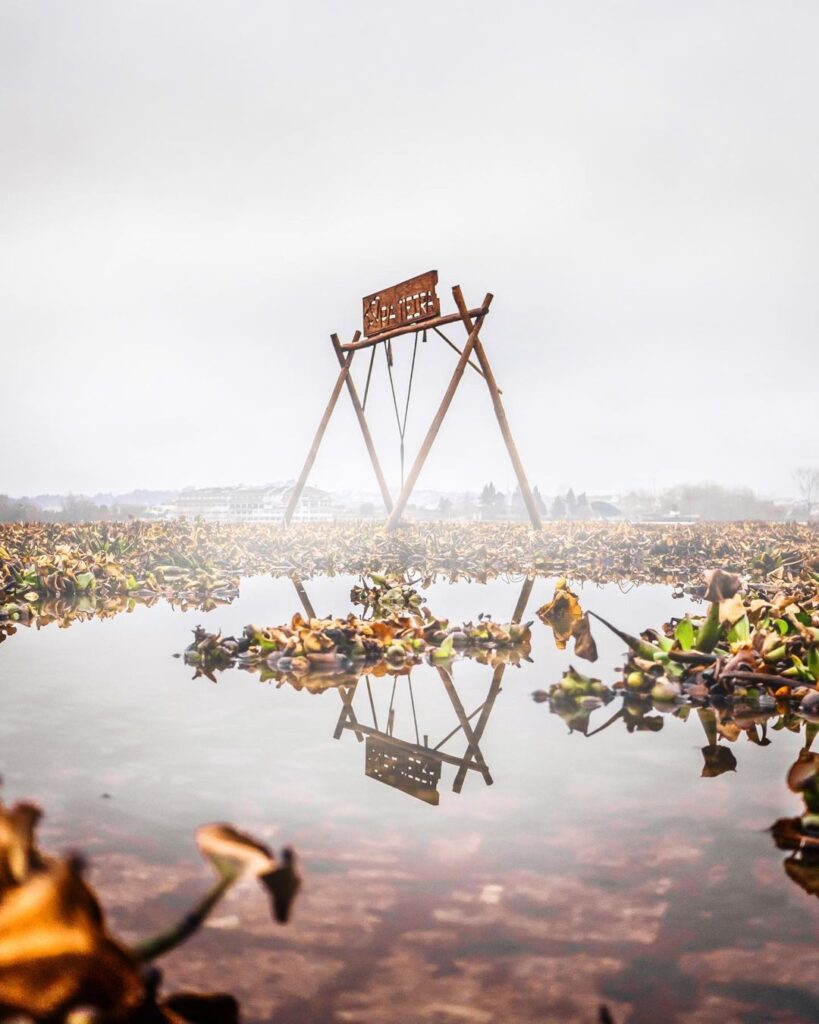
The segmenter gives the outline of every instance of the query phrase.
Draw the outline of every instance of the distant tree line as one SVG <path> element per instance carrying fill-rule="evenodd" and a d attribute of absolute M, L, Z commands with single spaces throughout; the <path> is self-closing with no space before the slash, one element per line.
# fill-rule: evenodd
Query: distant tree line
<path fill-rule="evenodd" d="M 621 500 L 623 513 L 629 518 L 660 516 L 678 516 L 682 518 L 693 518 L 728 521 L 743 520 L 760 520 L 771 521 L 783 518 L 787 510 L 768 499 L 760 498 L 749 488 L 730 488 L 715 484 L 689 484 L 672 487 L 657 494 L 636 491 L 625 494 Z"/>
<path fill-rule="evenodd" d="M 46 510 L 26 498 L 16 499 L 0 494 L 0 522 L 77 522 L 121 520 L 144 515 L 145 509 L 137 506 L 113 505 L 99 505 L 90 498 L 82 496 L 68 495 L 61 499 L 61 508 L 56 510 Z"/>
<path fill-rule="evenodd" d="M 723 521 L 750 520 L 774 521 L 787 517 L 808 519 L 819 504 L 819 470 L 800 470 L 795 476 L 802 498 L 801 502 L 788 506 L 760 497 L 751 488 L 732 488 L 712 483 L 679 485 L 659 492 L 632 491 L 612 501 L 590 497 L 584 492 L 577 493 L 573 488 L 555 496 L 547 506 L 536 487 L 533 492 L 541 514 L 553 520 L 613 519 L 692 518 Z M 477 501 L 481 516 L 486 519 L 525 518 L 526 512 L 519 487 L 509 496 L 498 490 L 492 481 L 483 486 Z"/>

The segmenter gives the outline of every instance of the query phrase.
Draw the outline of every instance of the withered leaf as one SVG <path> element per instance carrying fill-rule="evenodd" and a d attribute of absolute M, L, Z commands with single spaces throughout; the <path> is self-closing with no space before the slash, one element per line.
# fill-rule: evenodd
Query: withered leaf
<path fill-rule="evenodd" d="M 595 662 L 598 657 L 598 653 L 594 639 L 591 630 L 588 614 L 584 613 L 574 624 L 572 628 L 572 635 L 575 641 L 574 650 L 578 657 L 591 662 Z"/>
<path fill-rule="evenodd" d="M 576 596 L 568 588 L 566 581 L 562 579 L 558 581 L 551 601 L 537 610 L 537 614 L 540 620 L 552 628 L 557 648 L 561 650 L 565 649 L 568 641 L 572 636 L 575 623 L 582 617 L 583 613 Z"/>

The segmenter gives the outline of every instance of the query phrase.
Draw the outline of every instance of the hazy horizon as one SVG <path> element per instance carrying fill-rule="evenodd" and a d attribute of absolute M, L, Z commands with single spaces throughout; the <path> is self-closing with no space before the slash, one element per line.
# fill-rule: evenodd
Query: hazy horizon
<path fill-rule="evenodd" d="M 819 464 L 819 436 L 810 385 L 816 363 L 819 137 L 814 109 L 819 77 L 815 53 L 819 8 L 807 2 L 488 3 L 300 5 L 157 2 L 0 2 L 0 125 L 6 145 L 0 168 L 0 336 L 3 340 L 5 442 L 0 494 L 97 493 L 296 477 L 338 371 L 328 334 L 349 338 L 360 325 L 360 296 L 432 268 L 439 269 L 441 305 L 452 310 L 451 286 L 460 282 L 471 305 L 491 291 L 496 297 L 483 334 L 528 475 L 545 492 L 613 493 L 708 481 L 751 488 L 763 496 L 795 496 L 794 468 Z M 418 487 L 475 492 L 489 479 L 506 491 L 515 485 L 483 381 L 469 369 Z M 331 489 L 377 490 L 354 416 L 343 394 L 310 483 Z M 421 351 L 407 434 L 409 465 L 457 358 L 436 338 Z M 398 480 L 396 425 L 381 352 L 371 398 L 374 430 L 391 484 Z M 396 381 L 402 401 L 412 337 L 395 342 Z M 354 365 L 362 382 L 369 356 L 361 352 Z"/>

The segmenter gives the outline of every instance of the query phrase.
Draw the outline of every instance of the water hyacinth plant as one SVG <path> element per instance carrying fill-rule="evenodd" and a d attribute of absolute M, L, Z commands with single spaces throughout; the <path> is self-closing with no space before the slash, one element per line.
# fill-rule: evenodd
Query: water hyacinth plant
<path fill-rule="evenodd" d="M 195 838 L 201 854 L 212 865 L 216 877 L 212 886 L 192 909 L 164 932 L 130 947 L 124 944 L 109 930 L 101 904 L 84 877 L 84 862 L 79 856 L 54 857 L 39 850 L 35 832 L 42 813 L 36 805 L 24 802 L 7 807 L 0 801 L 0 1018 L 20 1021 L 67 1022 L 77 1024 L 108 1021 L 123 1024 L 198 1024 L 202 1022 L 233 1024 L 239 1020 L 238 1004 L 229 994 L 161 993 L 161 973 L 152 962 L 182 944 L 200 927 L 231 886 L 243 878 L 255 877 L 270 900 L 275 921 L 286 922 L 300 885 L 294 854 L 286 849 L 279 860 L 261 842 L 225 823 L 200 827 Z"/>
<path fill-rule="evenodd" d="M 350 614 L 346 618 L 308 619 L 297 613 L 288 623 L 273 627 L 246 626 L 239 638 L 210 633 L 199 627 L 194 632 L 194 640 L 184 653 L 186 663 L 196 668 L 196 674 L 215 680 L 214 672 L 236 665 L 259 673 L 264 680 L 288 681 L 300 688 L 304 685 L 315 691 L 339 684 L 364 674 L 379 675 L 405 673 L 424 658 L 441 664 L 459 656 L 474 657 L 489 663 L 528 659 L 531 645 L 530 624 L 499 624 L 485 616 L 457 627 L 426 612 L 422 615 L 392 614 L 382 618 L 362 619 Z"/>

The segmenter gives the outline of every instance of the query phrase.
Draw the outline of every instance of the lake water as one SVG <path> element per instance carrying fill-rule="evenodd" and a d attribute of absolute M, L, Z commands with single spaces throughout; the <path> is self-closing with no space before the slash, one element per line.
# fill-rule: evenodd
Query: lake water
<path fill-rule="evenodd" d="M 658 1022 L 807 1022 L 819 1019 L 816 945 L 819 903 L 790 880 L 767 829 L 777 817 L 799 814 L 800 803 L 783 782 L 804 738 L 788 731 L 769 732 L 770 745 L 753 744 L 743 733 L 732 745 L 738 771 L 702 778 L 705 735 L 695 711 L 685 721 L 666 713 L 659 731 L 626 729 L 621 719 L 593 737 L 574 732 L 531 693 L 558 680 L 570 663 L 610 684 L 623 660 L 622 641 L 595 627 L 600 657 L 593 667 L 556 648 L 550 630 L 535 620 L 531 663 L 508 667 L 493 687 L 493 669 L 469 660 L 455 661 L 450 689 L 433 666 L 421 665 L 409 677 L 362 680 L 346 705 L 337 689 L 317 694 L 264 682 L 240 669 L 225 671 L 214 686 L 172 655 L 184 649 L 196 624 L 237 634 L 248 621 L 266 625 L 287 621 L 301 606 L 289 579 L 245 579 L 238 601 L 205 614 L 158 605 L 106 620 L 20 632 L 0 646 L 3 712 L 0 724 L 0 764 L 6 800 L 33 798 L 47 810 L 41 839 L 48 850 L 82 849 L 116 932 L 129 940 L 152 933 L 175 918 L 209 883 L 210 871 L 196 852 L 192 834 L 199 823 L 224 820 L 298 852 L 305 884 L 288 927 L 275 926 L 254 883 L 237 886 L 197 937 L 162 961 L 167 987 L 232 991 L 241 1001 L 245 1021 L 328 1022 L 596 1022 L 599 1002 L 607 1002 L 617 1024 Z M 445 763 L 425 799 L 367 775 L 367 751 L 376 759 L 382 747 L 338 723 L 385 732 L 393 706 L 392 736 L 434 747 L 489 698 L 491 704 L 472 718 L 485 771 Z M 578 589 L 582 604 L 635 634 L 691 607 L 663 587 L 586 586 Z M 460 621 L 486 611 L 507 622 L 521 585 L 497 580 L 489 585 L 436 583 L 425 596 L 433 613 Z M 318 614 L 347 614 L 352 578 L 317 578 L 305 585 Z M 525 618 L 552 595 L 553 581 L 537 580 Z M 457 762 L 470 746 L 460 730 L 441 748 Z M 606 722 L 620 707 L 619 700 L 592 713 L 591 728 Z"/>

